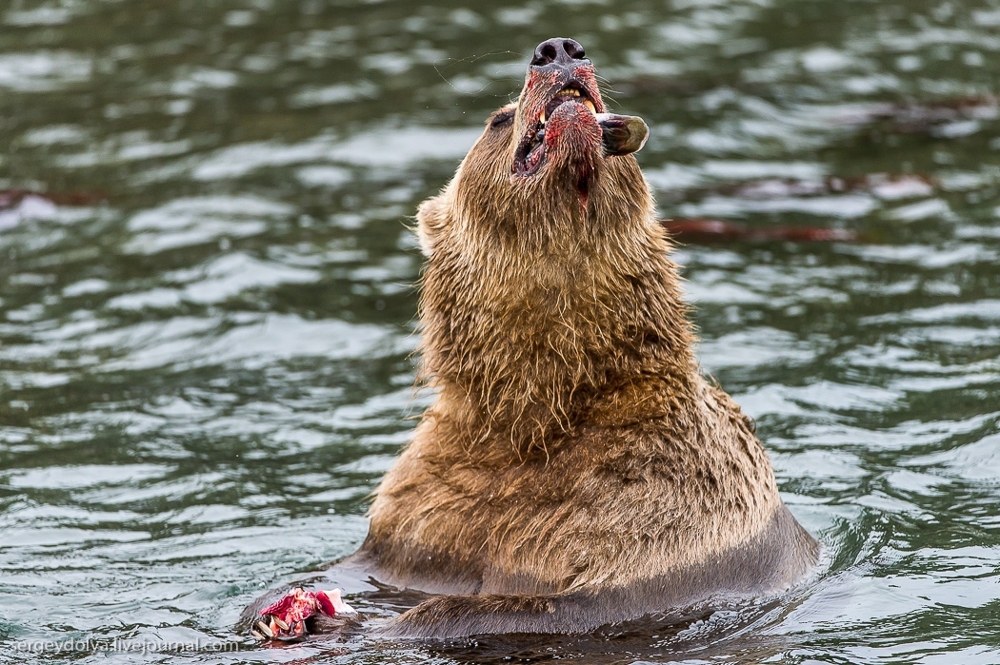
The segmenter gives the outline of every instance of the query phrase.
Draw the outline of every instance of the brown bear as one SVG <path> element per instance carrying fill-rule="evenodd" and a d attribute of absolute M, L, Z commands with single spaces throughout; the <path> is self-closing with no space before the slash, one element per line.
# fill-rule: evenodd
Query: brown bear
<path fill-rule="evenodd" d="M 367 540 L 342 568 L 364 571 L 383 584 L 438 594 L 392 620 L 382 631 L 398 636 L 449 637 L 499 633 L 577 633 L 682 607 L 781 592 L 802 577 L 816 563 L 818 544 L 795 520 L 780 500 L 771 466 L 749 420 L 727 394 L 703 376 L 693 353 L 694 335 L 665 232 L 656 219 L 653 197 L 633 155 L 648 135 L 641 119 L 606 113 L 592 65 L 578 42 L 556 37 L 536 47 L 519 100 L 494 113 L 447 188 L 418 207 L 418 233 L 426 258 L 419 309 L 423 336 L 421 378 L 437 392 L 404 453 L 377 489 Z"/>

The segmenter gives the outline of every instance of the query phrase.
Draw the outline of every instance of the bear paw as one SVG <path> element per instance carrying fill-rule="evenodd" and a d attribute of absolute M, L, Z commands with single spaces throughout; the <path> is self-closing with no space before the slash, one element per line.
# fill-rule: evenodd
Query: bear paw
<path fill-rule="evenodd" d="M 273 641 L 293 642 L 302 640 L 311 632 L 309 619 L 320 616 L 331 617 L 341 615 L 357 615 L 356 611 L 343 601 L 340 589 L 309 591 L 299 588 L 294 588 L 278 601 L 262 610 L 259 618 L 251 629 L 251 636 L 262 642 Z"/>

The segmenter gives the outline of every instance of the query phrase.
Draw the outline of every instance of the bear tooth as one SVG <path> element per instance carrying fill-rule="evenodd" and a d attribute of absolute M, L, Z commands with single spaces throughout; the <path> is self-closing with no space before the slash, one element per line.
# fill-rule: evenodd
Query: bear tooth
<path fill-rule="evenodd" d="M 546 122 L 546 113 L 544 109 L 543 109 L 539 117 L 539 121 L 543 126 Z"/>
<path fill-rule="evenodd" d="M 583 102 L 584 104 L 591 112 L 592 113 L 596 115 L 596 108 L 594 104 L 591 100 L 588 99 Z"/>

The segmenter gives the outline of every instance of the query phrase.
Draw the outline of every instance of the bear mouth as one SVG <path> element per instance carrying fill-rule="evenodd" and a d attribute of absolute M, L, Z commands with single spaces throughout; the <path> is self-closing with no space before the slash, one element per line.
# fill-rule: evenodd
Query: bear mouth
<path fill-rule="evenodd" d="M 576 81 L 571 81 L 558 91 L 553 96 L 544 106 L 541 111 L 530 124 L 515 153 L 513 169 L 516 174 L 522 176 L 529 176 L 537 172 L 545 160 L 546 149 L 545 138 L 545 128 L 547 120 L 559 106 L 566 103 L 573 102 L 581 104 L 596 117 L 597 113 L 597 105 L 585 88 Z"/>

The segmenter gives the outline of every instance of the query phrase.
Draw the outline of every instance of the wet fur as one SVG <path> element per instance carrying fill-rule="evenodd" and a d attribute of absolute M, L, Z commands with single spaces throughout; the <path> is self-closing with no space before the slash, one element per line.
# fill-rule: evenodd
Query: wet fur
<path fill-rule="evenodd" d="M 549 121 L 552 143 L 543 169 L 528 179 L 512 175 L 510 163 L 527 124 L 559 83 L 543 74 L 530 76 L 519 102 L 494 116 L 444 192 L 420 205 L 418 234 L 427 258 L 420 305 L 423 339 L 420 378 L 438 393 L 401 457 L 378 488 L 368 538 L 349 563 L 366 566 L 380 582 L 442 594 L 401 615 L 386 631 L 397 636 L 440 637 L 505 632 L 578 632 L 719 597 L 758 595 L 786 589 L 815 563 L 818 546 L 782 506 L 768 457 L 754 434 L 752 423 L 726 393 L 702 376 L 693 353 L 695 338 L 680 291 L 678 269 L 669 259 L 670 244 L 657 220 L 650 191 L 633 156 L 604 157 L 600 151 L 600 129 L 575 107 L 560 108 Z"/>

